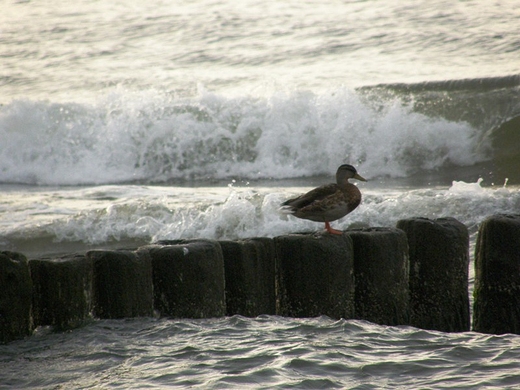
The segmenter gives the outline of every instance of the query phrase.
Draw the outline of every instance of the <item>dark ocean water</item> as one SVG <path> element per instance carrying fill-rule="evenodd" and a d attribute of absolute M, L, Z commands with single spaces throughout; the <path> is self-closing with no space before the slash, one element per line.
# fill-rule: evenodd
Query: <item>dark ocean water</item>
<path fill-rule="evenodd" d="M 520 337 L 515 335 L 496 336 L 473 333 L 448 334 L 407 327 L 384 327 L 361 321 L 332 320 L 326 317 L 297 319 L 268 316 L 249 318 L 235 316 L 230 318 L 199 320 L 148 319 L 99 321 L 68 333 L 50 334 L 44 330 L 30 339 L 0 346 L 0 387 L 49 389 L 68 388 L 84 389 L 95 388 L 202 388 L 237 389 L 244 388 L 265 389 L 274 388 L 317 389 L 335 388 L 342 389 L 428 389 L 459 388 L 514 389 L 520 384 Z"/>
<path fill-rule="evenodd" d="M 296 231 L 322 229 L 317 224 L 280 215 L 278 205 L 287 198 L 330 180 L 339 164 L 352 163 L 369 182 L 359 184 L 364 199 L 360 207 L 333 226 L 393 226 L 400 218 L 454 216 L 469 228 L 472 257 L 479 224 L 490 214 L 520 212 L 520 37 L 520 8 L 515 0 L 495 2 L 447 1 L 252 2 L 195 1 L 184 4 L 158 1 L 73 2 L 6 1 L 0 19 L 0 249 L 20 251 L 32 258 L 47 254 L 141 245 L 163 239 L 194 238 L 228 239 L 281 235 Z M 0 346 L 0 388 L 356 388 L 360 389 L 393 388 L 520 388 L 518 335 L 451 334 L 325 318 L 298 319 L 264 316 L 252 319 L 237 317 L 204 320 L 150 319 L 95 321 L 71 332 L 56 333 L 40 328 L 32 338 Z M 470 289 L 474 280 L 473 261 L 470 265 Z"/>

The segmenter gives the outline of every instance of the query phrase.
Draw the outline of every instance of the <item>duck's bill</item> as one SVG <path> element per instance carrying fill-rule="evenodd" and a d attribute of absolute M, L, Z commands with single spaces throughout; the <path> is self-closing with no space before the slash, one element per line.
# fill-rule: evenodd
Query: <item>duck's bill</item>
<path fill-rule="evenodd" d="M 356 173 L 353 178 L 354 178 L 361 181 L 367 181 L 367 180 L 357 173 Z"/>

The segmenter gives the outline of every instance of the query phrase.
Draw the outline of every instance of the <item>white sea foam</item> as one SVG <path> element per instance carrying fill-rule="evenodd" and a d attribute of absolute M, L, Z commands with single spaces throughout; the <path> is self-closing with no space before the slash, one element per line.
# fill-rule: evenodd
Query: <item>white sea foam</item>
<path fill-rule="evenodd" d="M 38 191 L 32 197 L 24 193 L 5 194 L 4 199 L 6 206 L 0 209 L 0 236 L 7 240 L 28 241 L 45 238 L 58 242 L 78 242 L 101 245 L 105 243 L 134 240 L 142 242 L 183 238 L 234 239 L 260 236 L 271 237 L 301 231 L 317 231 L 323 229 L 323 225 L 281 213 L 278 208 L 284 200 L 309 190 L 309 187 L 270 188 L 240 187 L 191 188 L 169 187 L 105 186 L 85 189 L 50 191 Z M 520 193 L 517 188 L 481 188 L 480 181 L 475 183 L 460 182 L 449 188 L 444 187 L 423 189 L 370 189 L 370 182 L 360 186 L 363 194 L 362 204 L 353 212 L 341 220 L 333 222 L 334 227 L 342 229 L 363 226 L 395 226 L 398 220 L 416 217 L 436 218 L 453 217 L 467 225 L 473 235 L 480 222 L 490 215 L 498 213 L 515 213 L 520 207 Z"/>
<path fill-rule="evenodd" d="M 39 184 L 89 184 L 116 183 L 140 180 L 151 182 L 169 181 L 177 179 L 282 178 L 329 174 L 340 164 L 346 162 L 354 164 L 369 178 L 379 175 L 403 177 L 423 169 L 436 169 L 446 164 L 471 165 L 488 157 L 476 130 L 466 123 L 431 118 L 415 112 L 399 100 L 374 108 L 355 92 L 344 88 L 319 95 L 305 91 L 278 92 L 262 97 L 255 96 L 229 97 L 208 92 L 202 88 L 196 97 L 186 98 L 150 90 L 138 93 L 118 89 L 100 98 L 97 104 L 54 104 L 49 102 L 24 100 L 15 101 L 0 108 L 0 182 Z"/>
<path fill-rule="evenodd" d="M 452 185 L 448 191 L 452 194 L 482 194 L 486 191 L 481 185 L 484 179 L 479 178 L 476 183 L 468 183 L 461 181 L 453 181 Z"/>

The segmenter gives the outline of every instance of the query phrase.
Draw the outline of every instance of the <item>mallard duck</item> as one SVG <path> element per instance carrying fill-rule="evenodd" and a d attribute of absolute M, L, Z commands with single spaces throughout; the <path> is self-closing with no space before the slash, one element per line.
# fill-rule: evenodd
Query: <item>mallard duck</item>
<path fill-rule="evenodd" d="M 336 183 L 332 183 L 320 186 L 296 198 L 290 199 L 281 204 L 281 210 L 291 214 L 298 218 L 306 219 L 318 222 L 324 222 L 326 231 L 332 234 L 342 234 L 342 231 L 334 229 L 330 226 L 330 222 L 340 219 L 351 212 L 360 204 L 362 196 L 360 191 L 355 184 L 349 183 L 348 179 L 353 178 L 362 181 L 367 181 L 363 177 L 359 175 L 354 167 L 348 164 L 343 164 L 337 169 L 336 176 Z"/>

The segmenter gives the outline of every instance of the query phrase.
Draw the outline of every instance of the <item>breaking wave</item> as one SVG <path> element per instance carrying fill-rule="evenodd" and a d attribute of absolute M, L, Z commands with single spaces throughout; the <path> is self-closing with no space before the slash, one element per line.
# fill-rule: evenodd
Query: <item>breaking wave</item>
<path fill-rule="evenodd" d="M 399 85 L 379 86 L 355 90 L 340 88 L 321 94 L 301 90 L 272 92 L 268 97 L 252 95 L 233 97 L 213 93 L 201 87 L 195 96 L 187 97 L 152 90 L 136 92 L 116 88 L 99 97 L 95 104 L 18 100 L 0 106 L 0 182 L 54 185 L 99 184 L 134 182 L 160 183 L 181 180 L 199 180 L 236 178 L 257 179 L 275 179 L 330 174 L 341 163 L 348 162 L 356 165 L 369 179 L 378 176 L 404 177 L 426 170 L 435 170 L 447 166 L 466 166 L 507 157 L 517 158 L 519 103 L 518 77 L 499 82 L 454 82 L 441 84 Z"/>

